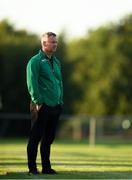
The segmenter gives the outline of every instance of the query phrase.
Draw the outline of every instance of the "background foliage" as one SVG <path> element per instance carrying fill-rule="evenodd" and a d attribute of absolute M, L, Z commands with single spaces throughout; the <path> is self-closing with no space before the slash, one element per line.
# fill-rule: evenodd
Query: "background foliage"
<path fill-rule="evenodd" d="M 132 69 L 131 71 L 132 63 L 132 15 L 130 15 L 125 17 L 115 24 L 109 24 L 105 26 L 101 26 L 99 29 L 89 31 L 83 38 L 74 39 L 70 41 L 66 41 L 66 33 L 62 32 L 59 36 L 59 42 L 58 49 L 56 53 L 57 57 L 61 60 L 64 83 L 64 103 L 65 101 L 64 110 L 64 114 L 74 114 L 97 115 L 124 115 L 132 113 L 132 85 L 131 81 L 132 77 Z M 25 71 L 27 62 L 40 48 L 39 37 L 24 30 L 16 30 L 12 24 L 6 20 L 0 21 L 0 93 L 2 100 L 2 112 L 28 112 L 28 107 L 30 99 L 27 91 Z"/>

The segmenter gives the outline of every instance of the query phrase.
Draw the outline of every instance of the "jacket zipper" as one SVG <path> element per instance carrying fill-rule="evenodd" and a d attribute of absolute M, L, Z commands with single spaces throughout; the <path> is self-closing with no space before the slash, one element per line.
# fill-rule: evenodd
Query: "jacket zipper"
<path fill-rule="evenodd" d="M 49 62 L 50 66 L 51 67 L 54 78 L 54 81 L 56 81 L 54 71 L 55 73 L 54 68 L 54 61 L 52 66 L 51 62 Z M 57 94 L 58 94 L 56 98 L 59 105 L 59 103 L 60 103 L 58 98 L 59 94 L 58 89 L 56 83 L 58 82 L 55 82 L 55 89 L 57 90 Z"/>

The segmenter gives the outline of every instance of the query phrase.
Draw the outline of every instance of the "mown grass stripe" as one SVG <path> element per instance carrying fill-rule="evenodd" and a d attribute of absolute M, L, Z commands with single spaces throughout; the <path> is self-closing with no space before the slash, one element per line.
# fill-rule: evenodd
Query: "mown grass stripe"
<path fill-rule="evenodd" d="M 12 140 L 13 143 L 7 141 L 1 144 L 0 145 L 0 179 L 58 179 L 125 179 L 132 179 L 132 155 L 131 153 L 132 149 L 132 145 L 109 145 L 98 145 L 93 148 L 86 144 L 79 143 L 74 144 L 70 143 L 71 144 L 58 143 L 52 145 L 51 157 L 52 163 L 53 168 L 57 170 L 60 173 L 57 175 L 45 175 L 29 176 L 28 173 L 26 155 L 26 141 L 16 142 Z M 38 167 L 41 172 L 41 167 L 40 154 L 38 154 L 37 163 L 38 161 Z"/>

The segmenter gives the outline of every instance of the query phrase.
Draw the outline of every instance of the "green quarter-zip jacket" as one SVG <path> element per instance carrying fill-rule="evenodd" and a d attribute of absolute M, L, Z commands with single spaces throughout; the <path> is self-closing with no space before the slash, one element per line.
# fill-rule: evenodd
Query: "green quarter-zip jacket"
<path fill-rule="evenodd" d="M 63 105 L 63 87 L 60 62 L 53 54 L 50 60 L 42 50 L 40 50 L 38 54 L 32 57 L 29 61 L 27 65 L 27 85 L 29 93 L 31 97 L 31 99 L 35 104 L 39 105 L 43 103 L 44 103 L 49 106 L 55 106 L 59 104 Z M 52 63 L 50 62 L 51 60 L 52 62 Z"/>

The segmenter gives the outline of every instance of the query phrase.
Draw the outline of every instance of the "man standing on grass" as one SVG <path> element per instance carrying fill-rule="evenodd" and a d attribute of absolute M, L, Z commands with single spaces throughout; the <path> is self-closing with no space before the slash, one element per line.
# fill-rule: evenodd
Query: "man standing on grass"
<path fill-rule="evenodd" d="M 40 150 L 42 167 L 42 174 L 56 174 L 56 171 L 51 168 L 50 157 L 50 148 L 55 136 L 56 129 L 59 118 L 61 113 L 63 101 L 63 88 L 60 63 L 53 53 L 56 51 L 57 45 L 57 39 L 56 34 L 51 32 L 46 32 L 48 33 L 43 34 L 41 39 L 41 43 L 42 49 L 34 56 L 30 59 L 27 65 L 27 84 L 29 93 L 31 97 L 30 109 L 31 113 L 31 127 L 27 149 L 28 166 L 30 174 L 38 174 L 39 172 L 37 168 L 36 162 L 38 147 L 39 142 L 41 142 L 40 146 Z"/>

